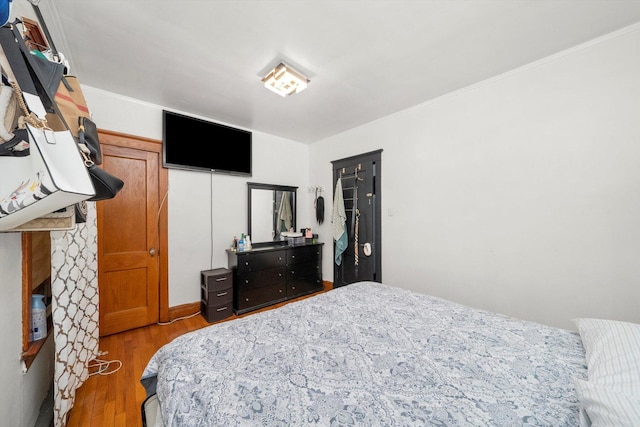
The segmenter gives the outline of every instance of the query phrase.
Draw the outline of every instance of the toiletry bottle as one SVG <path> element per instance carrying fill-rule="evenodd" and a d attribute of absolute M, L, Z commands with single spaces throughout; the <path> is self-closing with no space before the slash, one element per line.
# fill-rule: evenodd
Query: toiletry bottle
<path fill-rule="evenodd" d="M 251 238 L 250 240 L 250 235 L 246 235 L 245 240 L 245 250 L 249 251 L 250 250 L 252 249 Z"/>
<path fill-rule="evenodd" d="M 47 336 L 46 307 L 43 300 L 45 295 L 39 294 L 32 294 L 31 324 L 31 340 L 36 341 L 42 339 Z"/>
<path fill-rule="evenodd" d="M 238 242 L 238 252 L 243 252 L 245 249 L 244 233 L 243 232 Z"/>

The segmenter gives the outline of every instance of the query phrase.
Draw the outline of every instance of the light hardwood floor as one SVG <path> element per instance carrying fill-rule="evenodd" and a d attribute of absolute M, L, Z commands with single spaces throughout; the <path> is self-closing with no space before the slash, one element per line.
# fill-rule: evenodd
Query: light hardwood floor
<path fill-rule="evenodd" d="M 147 395 L 139 380 L 148 361 L 161 346 L 181 335 L 210 325 L 200 314 L 193 317 L 176 321 L 167 325 L 152 325 L 100 338 L 99 350 L 109 352 L 100 358 L 104 360 L 121 360 L 122 366 L 117 372 L 107 375 L 92 375 L 77 391 L 74 405 L 69 414 L 67 427 L 142 427 L 141 405 Z M 324 282 L 324 291 L 331 289 L 333 285 L 329 282 Z M 233 317 L 223 321 L 231 321 L 236 318 L 251 315 L 253 312 Z M 266 308 L 270 309 L 283 306 L 286 302 Z M 309 297 L 310 295 L 296 299 L 297 300 Z"/>

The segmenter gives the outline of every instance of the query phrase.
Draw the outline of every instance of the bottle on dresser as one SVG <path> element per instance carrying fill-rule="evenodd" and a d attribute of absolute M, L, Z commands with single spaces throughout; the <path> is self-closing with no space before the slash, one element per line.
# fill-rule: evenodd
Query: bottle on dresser
<path fill-rule="evenodd" d="M 245 249 L 245 236 L 243 232 L 238 242 L 238 246 L 237 251 L 239 252 L 243 252 Z"/>

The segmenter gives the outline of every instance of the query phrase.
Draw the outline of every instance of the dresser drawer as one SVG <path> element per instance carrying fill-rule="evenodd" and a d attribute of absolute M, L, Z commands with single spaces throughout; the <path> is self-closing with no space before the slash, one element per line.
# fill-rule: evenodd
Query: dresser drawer
<path fill-rule="evenodd" d="M 256 271 L 271 267 L 282 266 L 286 265 L 286 250 L 279 250 L 277 251 L 272 251 L 257 253 L 238 254 L 237 259 L 237 268 L 239 273 Z"/>
<path fill-rule="evenodd" d="M 288 267 L 287 276 L 287 297 L 290 298 L 316 291 L 323 289 L 321 265 L 314 261 L 301 264 L 296 264 Z"/>
<path fill-rule="evenodd" d="M 310 261 L 312 262 L 294 264 L 287 267 L 287 281 L 293 280 L 297 280 L 301 278 L 308 277 L 321 277 L 321 265 L 315 261 Z"/>
<path fill-rule="evenodd" d="M 287 282 L 287 298 L 295 298 L 295 297 L 323 290 L 323 285 L 321 277 L 310 277 L 308 276 L 293 280 Z"/>
<path fill-rule="evenodd" d="M 238 271 L 237 276 L 237 289 L 240 291 L 276 285 L 280 283 L 284 283 L 286 269 L 283 265 L 279 267 L 275 267 L 267 268 L 257 271 L 242 272 Z"/>
<path fill-rule="evenodd" d="M 316 261 L 321 259 L 321 246 L 309 246 L 307 247 L 301 247 L 289 249 L 287 251 L 287 265 L 293 265 L 303 263 L 307 263 L 311 261 Z"/>
<path fill-rule="evenodd" d="M 273 286 L 261 287 L 247 290 L 237 293 L 234 303 L 234 307 L 235 311 L 240 313 L 276 303 L 286 299 L 286 288 L 283 282 L 283 284 L 279 286 Z"/>

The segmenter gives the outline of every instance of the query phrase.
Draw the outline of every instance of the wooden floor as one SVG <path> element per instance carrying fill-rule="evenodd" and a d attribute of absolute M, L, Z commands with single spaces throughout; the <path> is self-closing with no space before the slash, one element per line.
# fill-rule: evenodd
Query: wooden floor
<path fill-rule="evenodd" d="M 67 427 L 108 427 L 115 426 L 142 427 L 141 405 L 146 396 L 145 391 L 139 380 L 148 361 L 159 348 L 182 334 L 211 325 L 200 315 L 165 325 L 152 325 L 100 338 L 99 350 L 109 352 L 100 357 L 104 360 L 121 360 L 122 366 L 117 372 L 107 375 L 93 375 L 77 390 L 74 406 L 69 414 Z M 247 313 L 240 316 L 233 316 L 226 321 L 253 314 Z M 331 285 L 325 282 L 325 291 L 331 289 Z M 279 307 L 287 303 L 280 303 L 266 309 Z"/>

